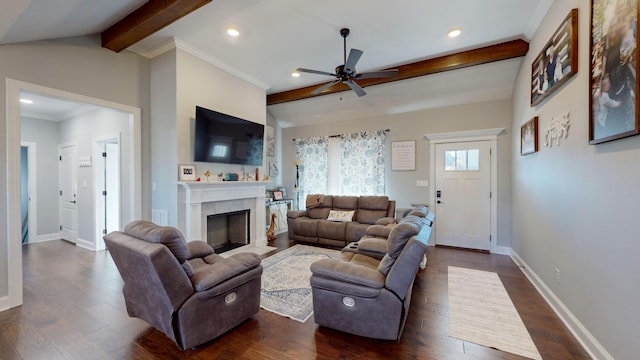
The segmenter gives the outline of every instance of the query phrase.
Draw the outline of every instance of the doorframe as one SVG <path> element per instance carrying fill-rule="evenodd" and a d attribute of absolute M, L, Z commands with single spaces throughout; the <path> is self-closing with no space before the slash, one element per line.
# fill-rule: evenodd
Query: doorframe
<path fill-rule="evenodd" d="M 29 233 L 27 243 L 34 243 L 37 239 L 37 171 L 37 158 L 36 160 L 37 152 L 37 145 L 35 142 L 25 141 L 21 141 L 19 146 L 27 148 L 28 165 L 28 173 L 27 177 L 28 187 L 28 191 L 27 189 L 29 199 L 28 202 L 28 225 Z"/>
<path fill-rule="evenodd" d="M 424 139 L 429 142 L 430 149 L 429 160 L 429 180 L 431 185 L 428 198 L 428 203 L 435 209 L 434 205 L 436 181 L 435 176 L 436 150 L 435 148 L 437 144 L 452 143 L 459 143 L 479 141 L 490 141 L 492 153 L 490 157 L 491 167 L 490 181 L 491 185 L 490 218 L 491 244 L 490 253 L 509 254 L 508 249 L 498 246 L 497 215 L 497 206 L 498 200 L 497 181 L 498 151 L 497 142 L 498 136 L 504 132 L 505 128 L 492 128 L 490 129 L 484 129 L 455 132 L 435 133 L 425 134 Z M 435 246 L 436 242 L 435 235 L 431 237 L 429 245 Z M 433 224 L 437 227 L 437 219 Z"/>
<path fill-rule="evenodd" d="M 103 239 L 103 231 L 104 216 L 102 220 L 98 215 L 104 213 L 104 208 L 99 209 L 100 205 L 104 205 L 104 200 L 102 183 L 99 178 L 105 166 L 105 161 L 102 155 L 103 150 L 99 147 L 102 145 L 112 141 L 118 143 L 118 156 L 120 159 L 121 153 L 121 133 L 114 133 L 95 137 L 92 139 L 93 165 L 94 212 L 95 218 L 95 234 L 94 251 L 104 250 L 106 246 Z M 122 224 L 122 201 L 121 183 L 118 184 L 119 194 L 119 224 Z M 118 161 L 119 169 L 118 179 L 121 179 L 121 160 Z"/>
<path fill-rule="evenodd" d="M 21 91 L 35 92 L 48 96 L 83 102 L 119 110 L 129 113 L 130 153 L 129 173 L 133 176 L 130 187 L 130 200 L 129 204 L 133 220 L 141 218 L 142 193 L 141 188 L 141 138 L 141 109 L 139 108 L 39 85 L 13 79 L 7 77 L 5 81 L 6 95 L 5 99 L 6 109 L 6 150 L 7 156 L 5 173 L 6 177 L 7 208 L 6 251 L 0 251 L 6 253 L 7 265 L 7 296 L 0 295 L 0 311 L 19 306 L 23 303 L 23 294 L 22 247 L 20 243 L 9 239 L 20 238 L 21 231 L 20 206 L 20 105 L 19 100 Z"/>

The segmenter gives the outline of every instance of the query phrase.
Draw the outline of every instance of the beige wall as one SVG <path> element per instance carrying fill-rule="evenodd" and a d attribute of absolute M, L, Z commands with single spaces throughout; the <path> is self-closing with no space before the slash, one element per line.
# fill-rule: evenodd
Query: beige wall
<path fill-rule="evenodd" d="M 640 287 L 636 277 L 640 272 L 638 231 L 636 223 L 640 212 L 640 168 L 637 164 L 640 157 L 640 136 L 597 145 L 589 145 L 589 70 L 590 2 L 574 0 L 555 1 L 530 45 L 530 49 L 519 72 L 513 104 L 513 129 L 517 128 L 534 116 L 538 116 L 541 129 L 555 116 L 570 112 L 571 122 L 568 139 L 563 139 L 560 146 L 548 148 L 541 142 L 539 153 L 522 157 L 518 155 L 519 138 L 514 134 L 512 138 L 513 158 L 512 174 L 513 194 L 513 235 L 512 248 L 518 254 L 597 341 L 616 359 L 635 359 L 640 350 L 636 335 L 640 333 L 640 313 L 637 307 L 640 302 Z M 579 8 L 579 73 L 549 99 L 536 107 L 530 107 L 529 92 L 531 72 L 530 64 L 572 8 Z M 560 284 L 555 282 L 555 268 L 560 270 Z"/>
<path fill-rule="evenodd" d="M 424 134 L 496 128 L 504 127 L 507 131 L 499 137 L 498 182 L 498 210 L 499 214 L 498 231 L 498 246 L 510 246 L 510 208 L 511 198 L 510 175 L 511 170 L 510 166 L 511 146 L 510 142 L 511 122 L 511 100 L 503 100 L 433 109 L 408 113 L 353 120 L 344 122 L 332 122 L 309 126 L 286 128 L 282 130 L 283 162 L 282 168 L 284 169 L 283 181 L 291 195 L 295 178 L 295 168 L 292 164 L 295 154 L 295 146 L 292 139 L 373 130 L 388 129 L 392 130 L 387 135 L 387 145 L 393 141 L 416 140 L 416 171 L 391 171 L 390 160 L 386 163 L 386 192 L 390 198 L 397 201 L 397 207 L 408 207 L 412 203 L 428 203 L 430 187 L 416 187 L 416 180 L 429 180 L 429 143 L 424 138 Z"/>
<path fill-rule="evenodd" d="M 142 181 L 145 185 L 149 180 L 149 152 L 149 97 L 149 61 L 139 56 L 128 52 L 118 54 L 102 49 L 99 44 L 99 38 L 69 38 L 57 41 L 44 41 L 0 46 L 0 77 L 3 81 L 0 91 L 0 99 L 6 98 L 4 80 L 8 78 L 44 86 L 142 109 Z M 7 294 L 8 275 L 7 268 L 7 253 L 6 224 L 7 192 L 3 190 L 0 194 L 0 251 L 0 297 Z M 2 134 L 0 138 L 0 168 L 7 169 L 5 132 L 6 124 L 6 103 L 3 99 L 0 104 L 0 114 Z M 143 215 L 149 214 L 150 192 L 143 185 L 142 204 Z M 0 187 L 6 189 L 6 176 L 1 176 Z"/>

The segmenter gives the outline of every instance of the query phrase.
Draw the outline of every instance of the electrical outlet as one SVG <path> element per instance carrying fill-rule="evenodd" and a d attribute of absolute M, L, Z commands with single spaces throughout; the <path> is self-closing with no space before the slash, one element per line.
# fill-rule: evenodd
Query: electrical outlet
<path fill-rule="evenodd" d="M 555 280 L 556 284 L 560 284 L 560 271 L 557 267 L 555 270 Z"/>

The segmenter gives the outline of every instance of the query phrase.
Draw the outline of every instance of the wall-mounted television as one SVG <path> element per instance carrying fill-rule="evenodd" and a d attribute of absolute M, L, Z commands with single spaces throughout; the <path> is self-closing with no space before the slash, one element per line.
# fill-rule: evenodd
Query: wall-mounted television
<path fill-rule="evenodd" d="M 207 162 L 262 166 L 263 154 L 264 125 L 201 107 L 196 106 L 194 144 L 194 162 Z"/>

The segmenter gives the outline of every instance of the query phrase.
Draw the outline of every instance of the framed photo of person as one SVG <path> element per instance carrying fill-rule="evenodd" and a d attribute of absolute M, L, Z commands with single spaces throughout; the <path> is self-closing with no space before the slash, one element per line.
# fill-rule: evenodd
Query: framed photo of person
<path fill-rule="evenodd" d="M 561 24 L 548 42 L 546 43 L 541 52 L 535 59 L 532 64 L 531 79 L 531 106 L 535 106 L 550 96 L 573 76 L 578 72 L 578 9 L 573 9 Z"/>
<path fill-rule="evenodd" d="M 538 117 L 534 117 L 521 126 L 521 155 L 526 155 L 534 153 L 538 151 Z"/>
<path fill-rule="evenodd" d="M 276 200 L 282 200 L 284 199 L 283 192 L 281 191 L 274 191 L 273 194 L 273 199 Z"/>
<path fill-rule="evenodd" d="M 593 0 L 591 7 L 591 20 L 590 105 L 589 144 L 596 144 L 639 134 L 640 122 L 638 117 L 639 107 L 637 98 L 640 88 L 637 81 L 637 74 L 639 69 L 638 60 L 637 19 L 640 13 L 636 1 L 621 1 L 613 2 L 606 0 Z"/>
<path fill-rule="evenodd" d="M 179 181 L 195 181 L 196 177 L 195 166 L 191 165 L 179 165 Z"/>

